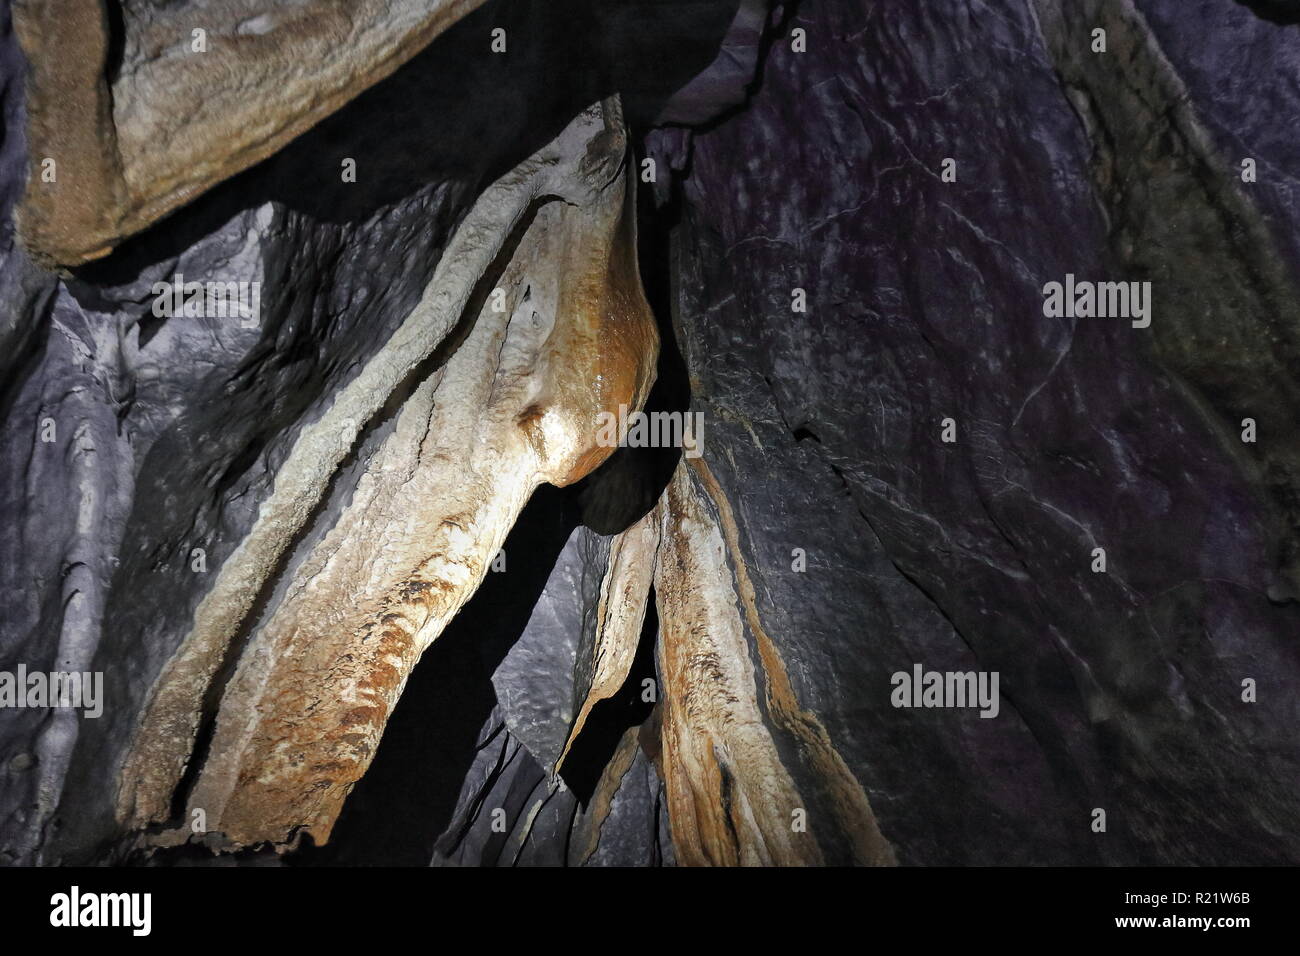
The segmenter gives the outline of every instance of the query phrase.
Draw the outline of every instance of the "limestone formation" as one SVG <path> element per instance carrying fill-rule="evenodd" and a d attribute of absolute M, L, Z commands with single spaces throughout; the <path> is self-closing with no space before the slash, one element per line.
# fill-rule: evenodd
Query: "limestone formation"
<path fill-rule="evenodd" d="M 15 25 L 32 68 L 28 76 L 29 160 L 33 168 L 18 219 L 24 242 L 35 257 L 52 264 L 74 265 L 106 255 L 112 248 L 216 184 L 262 160 L 398 67 L 483 0 L 316 0 L 288 5 L 258 0 L 187 4 L 140 0 L 14 0 Z M 45 160 L 53 160 L 53 179 L 40 176 Z M 348 157 L 321 157 L 338 166 Z"/>
<path fill-rule="evenodd" d="M 640 407 L 653 379 L 658 337 L 637 277 L 624 128 L 616 101 L 584 112 L 556 142 L 487 192 L 460 228 L 445 261 L 458 267 L 437 273 L 425 298 L 395 336 L 291 451 L 249 536 L 226 564 L 196 615 L 195 626 L 162 677 L 124 772 L 120 813 L 134 827 L 163 822 L 200 727 L 199 704 L 221 661 L 237 652 L 239 661 L 221 697 L 212 741 L 189 802 L 234 844 L 283 843 L 303 832 L 324 843 L 350 786 L 363 774 L 411 667 L 478 586 L 520 511 L 538 484 L 567 485 L 583 477 L 615 450 L 595 444 L 597 417 L 622 403 Z M 266 609 L 241 651 L 229 648 L 284 549 L 309 518 L 340 460 L 372 417 L 400 402 L 393 431 L 377 451 L 336 523 L 298 566 L 278 601 Z M 433 352 L 449 333 L 454 337 L 445 360 Z"/>
<path fill-rule="evenodd" d="M 383 0 L 0 0 L 0 865 L 841 866 L 1281 865 L 1299 861 L 1300 407 L 1300 85 L 1291 0 L 1005 0 L 994 2 Z"/>

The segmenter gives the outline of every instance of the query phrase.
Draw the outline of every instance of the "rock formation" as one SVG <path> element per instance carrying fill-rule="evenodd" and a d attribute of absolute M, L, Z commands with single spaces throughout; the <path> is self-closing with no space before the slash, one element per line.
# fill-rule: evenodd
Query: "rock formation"
<path fill-rule="evenodd" d="M 523 0 L 168 4 L 149 0 L 12 1 L 0 10 L 0 514 L 0 864 L 811 865 L 1296 863 L 1300 764 L 1300 264 L 1297 15 L 1281 0 L 1011 0 L 1001 3 Z M 21 672 L 101 676 L 101 713 L 9 683 Z"/>

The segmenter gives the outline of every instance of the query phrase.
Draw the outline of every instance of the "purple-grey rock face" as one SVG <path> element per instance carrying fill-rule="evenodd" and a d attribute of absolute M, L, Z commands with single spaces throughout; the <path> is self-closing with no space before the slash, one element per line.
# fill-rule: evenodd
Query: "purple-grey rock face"
<path fill-rule="evenodd" d="M 34 263 L 15 234 L 13 211 L 42 157 L 26 155 L 25 51 L 0 11 L 0 515 L 0 863 L 540 865 L 811 864 L 1271 864 L 1300 862 L 1300 221 L 1298 9 L 1282 0 L 1153 0 L 565 2 L 501 1 L 473 10 L 400 68 L 261 163 L 217 186 L 95 262 L 56 273 Z M 639 282 L 660 329 L 646 411 L 699 424 L 666 447 L 626 447 L 510 509 L 474 489 L 529 462 L 495 432 L 416 435 L 427 455 L 400 455 L 418 407 L 477 408 L 452 382 L 501 291 L 511 319 L 478 376 L 492 401 L 519 387 L 531 449 L 591 438 L 550 424 L 544 409 L 578 405 L 540 370 L 592 361 L 600 397 L 636 341 L 619 331 L 549 338 L 518 381 L 505 375 L 527 331 L 589 308 L 577 293 L 547 312 L 538 279 L 582 257 L 555 251 L 555 210 L 589 212 L 544 176 L 567 163 L 593 180 L 625 123 L 628 147 L 613 183 L 628 183 Z M 409 668 L 382 654 L 372 683 L 396 686 L 379 745 L 344 735 L 338 752 L 363 770 L 337 816 L 290 819 L 283 837 L 243 840 L 195 818 L 194 794 L 222 793 L 230 806 L 270 765 L 237 760 L 240 720 L 297 706 L 255 697 L 268 667 L 294 672 L 294 653 L 266 640 L 318 570 L 342 568 L 347 600 L 392 573 L 405 600 L 454 591 L 454 608 L 438 632 L 387 597 L 375 617 L 432 641 Z M 200 678 L 181 668 L 210 595 L 257 563 L 249 548 L 300 475 L 301 449 L 416 317 L 465 290 L 437 341 L 319 473 L 321 490 L 271 527 L 278 544 Z M 446 556 L 443 543 L 410 568 L 337 534 L 376 486 L 416 489 L 423 462 L 462 461 L 475 511 L 419 499 L 493 559 L 431 585 L 416 574 Z M 158 313 L 156 284 L 185 280 L 257 284 L 258 319 Z M 102 715 L 4 692 L 18 669 L 102 674 Z M 158 812 L 123 803 L 124 769 L 156 743 L 180 754 Z M 368 681 L 346 679 L 329 690 L 371 718 Z M 156 716 L 158 699 L 182 686 L 194 704 L 186 719 Z M 242 812 L 280 821 L 303 794 L 286 792 Z M 576 141 L 572 123 L 600 102 L 606 132 Z M 522 183 L 519 215 L 495 217 L 503 185 Z M 600 316 L 635 312 L 623 276 Z M 489 266 L 471 274 L 457 258 L 490 246 Z M 351 637 L 358 658 L 386 636 L 364 628 Z M 481 476 L 470 444 L 503 449 Z"/>
<path fill-rule="evenodd" d="M 1237 863 L 1294 861 L 1297 604 L 1279 561 L 1277 504 L 1264 492 L 1235 418 L 1253 409 L 1222 407 L 1212 387 L 1221 353 L 1208 341 L 1196 377 L 1163 367 L 1152 333 L 1209 300 L 1280 296 L 1293 317 L 1295 147 L 1280 141 L 1277 115 L 1294 115 L 1295 54 L 1282 32 L 1231 4 L 1145 4 L 1144 56 L 1164 54 L 1187 86 L 1220 157 L 1224 190 L 1235 190 L 1240 158 L 1254 157 L 1270 183 L 1243 185 L 1238 217 L 1256 216 L 1277 240 L 1254 254 L 1287 263 L 1279 288 L 1242 280 L 1231 262 L 1165 261 L 1186 291 L 1156 279 L 1150 329 L 1118 318 L 1044 316 L 1042 288 L 1048 281 L 1150 278 L 1128 263 L 1165 254 L 1124 249 L 1115 203 L 1152 218 L 1193 216 L 1153 197 L 1192 160 L 1176 154 L 1132 167 L 1137 183 L 1101 181 L 1093 163 L 1099 150 L 1119 151 L 1079 117 L 1044 38 L 1047 4 L 944 7 L 902 3 L 801 5 L 765 58 L 762 84 L 743 111 L 709 132 L 652 134 L 651 141 L 682 172 L 664 189 L 676 279 L 673 317 L 692 376 L 692 400 L 713 427 L 704 455 L 739 512 L 751 567 L 761 568 L 764 623 L 802 666 L 797 688 L 868 781 L 882 829 L 906 863 Z M 892 709 L 890 674 L 925 669 L 998 671 L 1003 710 L 988 721 L 969 711 Z M 1228 67 L 1205 53 L 1205 16 L 1223 22 Z M 1226 308 L 1203 318 L 1232 336 L 1250 317 Z M 790 573 L 794 547 L 807 550 L 808 573 Z M 1088 826 L 1096 807 L 1107 811 L 1104 836 Z M 792 50 L 792 30 L 806 31 L 807 53 Z M 1248 678 L 1271 698 L 1242 699 Z M 1275 349 L 1263 335 L 1241 348 Z M 1087 45 L 1086 31 L 1061 42 Z"/>

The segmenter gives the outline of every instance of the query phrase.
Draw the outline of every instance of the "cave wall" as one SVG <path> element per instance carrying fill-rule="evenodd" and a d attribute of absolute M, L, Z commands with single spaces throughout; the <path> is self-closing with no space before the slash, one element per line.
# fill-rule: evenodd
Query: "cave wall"
<path fill-rule="evenodd" d="M 673 226 L 674 323 L 691 375 L 692 400 L 713 429 L 703 455 L 732 507 L 765 628 L 791 661 L 796 694 L 818 714 L 867 789 L 883 830 L 904 863 L 1233 863 L 1293 861 L 1297 609 L 1289 551 L 1288 491 L 1270 494 L 1260 472 L 1294 452 L 1292 381 L 1295 168 L 1276 117 L 1294 114 L 1293 89 L 1277 77 L 1295 63 L 1288 35 L 1234 4 L 1063 4 L 1052 21 L 1050 4 L 802 3 L 787 11 L 748 106 L 710 130 L 654 132 L 649 145 L 675 173 L 657 192 Z M 1108 318 L 1046 319 L 1041 287 L 1068 274 L 1155 281 L 1151 329 Z M 889 675 L 921 663 L 931 670 L 998 670 L 1003 711 L 991 721 L 967 711 L 893 709 Z M 1125 95 L 1110 89 L 1105 133 L 1079 111 L 1059 46 L 1101 82 L 1135 84 Z M 1236 418 L 1273 413 L 1275 422 L 1257 451 L 1240 443 Z M 1191 74 L 1185 114 L 1160 108 L 1180 61 Z M 1237 179 L 1239 158 L 1254 155 L 1270 184 L 1257 191 Z M 1087 52 L 1092 22 L 1108 23 L 1113 59 Z M 1270 688 L 1254 705 L 1241 701 L 1244 677 Z M 1113 141 L 1134 146 L 1120 177 L 1114 171 Z M 1105 835 L 1089 828 L 1093 808 L 1108 810 Z M 808 572 L 792 572 L 792 548 L 806 549 Z M 1093 573 L 1093 548 L 1106 548 L 1107 572 Z M 956 158 L 957 182 L 943 182 L 942 160 Z M 1194 151 L 1175 144 L 1192 130 L 1205 137 Z M 955 419 L 958 440 L 942 442 L 942 420 Z M 806 290 L 807 313 L 792 312 L 794 289 Z M 807 53 L 793 50 L 792 30 L 806 30 Z M 1244 232 L 1251 252 L 1222 249 Z M 1225 400 L 1223 385 L 1260 400 Z"/>
<path fill-rule="evenodd" d="M 575 115 L 610 92 L 626 88 L 636 123 L 657 115 L 666 97 L 713 57 L 734 13 L 728 4 L 681 3 L 679 19 L 646 34 L 647 5 L 570 3 L 549 11 L 525 2 L 493 2 L 472 13 L 403 67 L 252 170 L 228 180 L 100 261 L 59 275 L 35 265 L 6 218 L 4 276 L 6 301 L 5 398 L 5 462 L 4 660 L 33 669 L 100 669 L 109 673 L 103 719 L 76 722 L 69 711 L 4 710 L 6 758 L 16 768 L 3 779 L 6 860 L 85 861 L 120 852 L 121 834 L 112 809 L 122 761 L 152 690 L 215 576 L 250 530 L 290 450 L 416 307 L 455 231 L 483 190 L 557 136 Z M 257 326 L 178 316 L 163 320 L 152 314 L 152 287 L 180 273 L 188 281 L 259 281 L 264 292 Z M 25 61 L 8 24 L 6 5 L 6 210 L 10 213 L 30 164 L 23 153 Z M 324 528 L 336 519 L 369 456 L 392 428 L 381 421 L 368 430 L 321 514 Z M 647 71 L 644 63 L 663 45 L 675 45 L 682 56 L 672 68 Z M 519 39 L 508 58 L 493 54 L 488 44 L 496 27 Z M 340 178 L 343 157 L 357 161 L 356 182 Z M 39 440 L 46 419 L 56 423 L 55 441 Z M 203 571 L 195 571 L 194 548 L 203 549 Z"/>
<path fill-rule="evenodd" d="M 0 707 L 0 863 L 580 865 L 765 864 L 1264 864 L 1296 861 L 1300 517 L 1297 371 L 1296 22 L 1270 5 L 1222 0 L 953 0 L 949 3 L 725 0 L 488 0 L 410 46 L 405 64 L 358 77 L 346 95 L 256 157 L 213 155 L 200 191 L 96 240 L 116 248 L 89 265 L 15 231 L 15 212 L 33 170 L 29 130 L 49 131 L 50 89 L 29 88 L 42 44 L 15 35 L 9 3 L 0 4 L 0 514 L 0 669 L 103 671 L 104 715 Z M 369 631 L 343 612 L 371 583 L 376 518 L 358 507 L 445 376 L 533 387 L 547 366 L 594 368 L 621 347 L 655 368 L 633 404 L 703 416 L 702 456 L 622 448 L 593 470 L 521 482 L 473 544 L 504 538 L 504 568 L 476 567 L 447 623 L 419 638 L 367 739 L 361 777 L 330 771 L 251 809 L 221 832 L 191 833 L 187 797 L 263 783 L 293 732 L 263 740 L 263 756 L 202 776 L 224 727 L 289 704 L 248 707 L 229 689 L 264 666 L 309 689 Z M 607 217 L 574 228 L 551 222 L 596 208 L 575 191 L 536 219 L 562 167 L 583 183 L 614 156 L 627 183 L 640 275 L 661 348 L 601 331 L 522 364 L 527 274 L 568 279 Z M 443 479 L 395 484 L 382 542 L 420 525 L 443 500 L 516 467 L 521 457 L 495 387 L 484 402 L 426 414 Z M 137 744 L 166 738 L 147 719 L 218 582 L 255 580 L 212 681 L 171 685 L 193 719 L 163 762 Z M 284 555 L 247 577 L 247 544 L 303 454 L 305 436 L 337 453 L 309 518 L 273 536 Z M 1153 283 L 1152 322 L 1045 316 L 1042 288 L 1066 277 Z M 152 287 L 175 276 L 262 284 L 260 322 L 153 314 Z M 999 674 L 999 712 L 895 707 L 891 678 L 915 668 Z M 430 359 L 396 349 L 413 376 L 357 420 L 337 410 L 427 303 L 449 301 L 465 293 L 418 341 Z M 358 568 L 296 624 L 284 613 L 335 549 Z M 332 721 L 294 752 L 335 754 L 356 743 Z M 502 184 L 546 182 L 514 212 L 489 216 Z M 622 117 L 602 134 L 564 135 L 595 104 Z M 105 211 L 74 175 L 56 210 Z M 166 778 L 141 815 L 122 796 L 156 773 Z M 328 819 L 311 838 L 316 783 L 334 789 Z M 496 319 L 484 296 L 509 285 L 509 320 Z M 495 27 L 511 37 L 507 56 L 489 48 Z M 570 317 L 553 303 L 537 307 L 559 328 Z M 501 321 L 501 354 L 483 344 Z"/>

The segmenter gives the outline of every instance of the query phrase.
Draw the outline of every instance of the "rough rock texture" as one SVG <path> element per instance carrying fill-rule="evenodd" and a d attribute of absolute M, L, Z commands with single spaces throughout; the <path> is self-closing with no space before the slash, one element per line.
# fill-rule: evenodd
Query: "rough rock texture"
<path fill-rule="evenodd" d="M 114 246 L 209 188 L 270 155 L 412 57 L 437 35 L 484 0 L 325 0 L 287 5 L 255 0 L 179 5 L 153 0 L 15 0 L 16 25 L 33 68 L 29 88 L 30 147 L 34 164 L 54 160 L 52 179 L 33 175 L 19 216 L 25 242 L 31 252 L 52 263 L 77 264 L 106 255 Z"/>
<path fill-rule="evenodd" d="M 56 285 L 56 278 L 36 267 L 16 245 L 13 211 L 23 190 L 26 159 L 26 144 L 23 126 L 24 108 L 24 59 L 13 30 L 8 5 L 0 5 L 0 110 L 3 114 L 3 131 L 0 135 L 0 381 L 7 385 L 15 368 L 28 358 L 38 325 L 47 314 Z"/>
<path fill-rule="evenodd" d="M 0 862 L 411 865 L 1296 863 L 1300 858 L 1297 13 L 1283 0 L 488 0 L 349 103 L 101 260 L 57 277 L 0 232 L 0 667 L 103 671 L 104 714 L 0 707 Z M 23 130 L 45 128 L 53 61 L 79 89 L 75 135 L 177 122 L 143 80 L 171 8 L 123 4 L 122 45 L 83 25 L 96 4 L 49 28 L 68 31 L 68 57 L 42 58 L 24 92 L 24 55 L 0 13 L 0 212 L 40 173 Z M 595 412 L 621 400 L 589 392 L 619 350 L 638 368 L 617 390 L 652 411 L 703 415 L 702 455 L 594 444 L 591 414 L 548 431 L 546 409 Z M 151 310 L 155 283 L 185 279 L 261 282 L 256 324 Z M 1043 286 L 1078 279 L 1152 282 L 1151 317 L 1050 317 Z M 973 708 L 896 706 L 893 677 L 914 670 L 997 673 L 997 716 Z M 630 343 L 608 331 L 619 310 L 569 309 L 606 276 L 615 224 L 620 286 L 644 288 L 661 340 L 643 314 Z M 619 204 L 614 130 L 601 134 L 590 108 L 618 97 L 636 195 Z M 121 198 L 110 176 L 78 213 L 111 218 Z M 507 29 L 509 53 L 489 49 L 491 30 Z M 357 158 L 357 182 L 339 175 L 341 157 Z"/>
<path fill-rule="evenodd" d="M 0 710 L 6 771 L 0 781 L 5 860 L 100 860 L 122 843 L 112 810 L 122 762 L 151 689 L 187 631 L 214 577 L 248 533 L 295 441 L 388 341 L 422 297 L 457 223 L 487 186 L 556 137 L 576 114 L 608 92 L 625 91 L 631 117 L 640 123 L 660 112 L 667 96 L 714 56 L 731 14 L 705 4 L 650 34 L 639 27 L 651 16 L 632 3 L 612 9 L 575 4 L 570 12 L 593 28 L 580 36 L 533 3 L 490 3 L 434 42 L 411 62 L 261 165 L 217 188 L 106 258 L 58 284 L 14 247 L 3 261 L 4 288 L 22 304 L 6 316 L 5 336 L 21 351 L 5 352 L 5 454 L 0 470 L 5 516 L 1 660 L 6 668 L 93 667 L 106 672 L 104 717 L 68 723 L 69 711 Z M 179 273 L 194 281 L 261 281 L 261 318 L 255 329 L 219 318 L 153 315 L 153 285 Z M 15 192 L 23 174 L 22 55 L 7 37 L 5 180 Z M 356 447 L 318 520 L 325 526 L 337 517 L 384 427 L 377 427 Z M 497 23 L 530 40 L 502 58 L 475 41 Z M 335 154 L 357 157 L 357 183 L 341 182 Z M 681 53 L 668 69 L 643 69 L 664 45 Z M 54 442 L 39 440 L 46 419 L 57 425 Z M 203 570 L 195 570 L 195 548 L 204 550 Z M 577 64 L 557 77 L 555 63 Z"/>
<path fill-rule="evenodd" d="M 814 714 L 801 709 L 779 651 L 762 622 L 753 583 L 740 548 L 734 512 L 705 465 L 680 466 L 665 495 L 663 541 L 656 570 L 655 590 L 660 604 L 659 657 L 664 687 L 663 764 L 676 850 L 681 861 L 694 865 L 806 865 L 823 863 L 824 853 L 837 863 L 890 864 L 894 853 L 880 836 L 868 800 Z M 817 792 L 803 796 L 791 775 L 797 765 Z"/>
<path fill-rule="evenodd" d="M 554 762 L 559 770 L 581 734 L 587 721 L 601 703 L 614 697 L 627 682 L 640 646 L 648 608 L 652 600 L 651 591 L 660 541 L 660 514 L 656 508 L 612 540 L 607 557 L 607 567 L 600 586 L 599 599 L 595 609 L 592 639 L 584 642 L 583 654 L 573 656 L 582 670 L 574 689 L 581 692 L 579 709 L 571 718 L 563 749 Z"/>
<path fill-rule="evenodd" d="M 284 842 L 300 830 L 324 842 L 345 795 L 364 770 L 409 669 L 474 590 L 532 491 L 543 481 L 562 487 L 584 477 L 614 450 L 595 444 L 597 416 L 644 404 L 657 354 L 656 331 L 637 276 L 635 231 L 626 194 L 625 136 L 616 100 L 585 112 L 553 143 L 485 192 L 455 234 L 424 298 L 395 334 L 292 447 L 250 532 L 226 563 L 197 610 L 193 628 L 164 672 L 124 770 L 119 812 L 135 828 L 163 821 L 199 731 L 200 703 L 229 648 L 289 543 L 300 537 L 359 433 L 387 405 L 400 405 L 390 434 L 374 452 L 332 527 L 290 569 L 243 652 L 220 702 L 214 736 L 189 803 L 235 843 Z M 434 352 L 460 321 L 466 325 L 445 361 Z"/>
<path fill-rule="evenodd" d="M 584 686 L 610 550 L 609 540 L 581 526 L 576 498 L 569 490 L 541 489 L 525 509 L 505 545 L 506 565 L 493 573 L 415 668 L 369 771 L 351 795 L 327 846 L 287 857 L 293 862 L 341 864 L 372 863 L 511 865 L 518 863 L 613 865 L 672 862 L 662 784 L 639 739 L 648 708 L 625 692 L 596 712 L 562 774 L 554 766 L 573 719 L 575 696 Z M 653 674 L 653 630 L 637 635 L 638 653 L 628 669 L 638 694 L 645 674 Z"/>
<path fill-rule="evenodd" d="M 658 192 L 674 213 L 675 319 L 695 403 L 713 427 L 703 457 L 731 505 L 766 629 L 789 661 L 796 696 L 817 714 L 869 795 L 883 834 L 904 863 L 1227 863 L 1295 861 L 1298 605 L 1290 598 L 1295 404 L 1293 210 L 1284 207 L 1296 175 L 1271 123 L 1253 121 L 1257 88 L 1289 116 L 1297 111 L 1274 71 L 1295 74 L 1295 52 L 1270 24 L 1231 4 L 1198 3 L 1231 28 L 1222 48 L 1239 66 L 1232 88 L 1215 81 L 1210 125 L 1233 130 L 1235 151 L 1209 141 L 1195 96 L 1173 96 L 1176 71 L 1160 44 L 1196 50 L 1197 72 L 1207 69 L 1205 20 L 1185 4 L 1144 2 L 1162 37 L 1127 4 L 872 4 L 800 3 L 764 61 L 762 85 L 742 113 L 706 133 L 657 133 L 654 151 L 680 174 Z M 1154 320 L 1147 330 L 1115 318 L 1046 319 L 1041 288 L 1071 272 L 1082 278 L 1154 281 Z M 926 669 L 1000 671 L 1003 709 L 992 721 L 965 710 L 894 710 L 890 673 Z M 1259 193 L 1238 179 L 1239 155 L 1275 156 Z M 1238 419 L 1250 414 L 1262 424 L 1258 446 L 1242 446 Z M 1109 28 L 1109 54 L 1089 53 L 1092 20 Z M 1259 681 L 1258 703 L 1242 701 L 1243 678 Z M 806 549 L 808 572 L 791 572 L 794 547 Z M 793 289 L 806 290 L 807 314 L 792 313 Z M 1093 548 L 1106 548 L 1107 572 L 1093 573 Z M 956 158 L 957 182 L 942 181 L 943 158 Z M 1237 57 L 1247 37 L 1270 55 Z M 1107 832 L 1092 831 L 1093 809 L 1107 810 Z M 793 50 L 792 30 L 806 30 L 807 53 Z M 957 441 L 942 442 L 942 419 L 952 417 Z"/>

